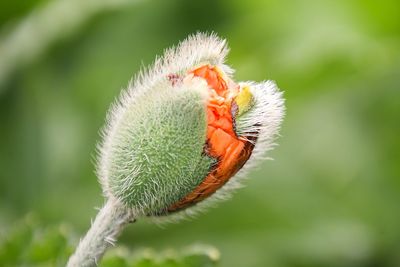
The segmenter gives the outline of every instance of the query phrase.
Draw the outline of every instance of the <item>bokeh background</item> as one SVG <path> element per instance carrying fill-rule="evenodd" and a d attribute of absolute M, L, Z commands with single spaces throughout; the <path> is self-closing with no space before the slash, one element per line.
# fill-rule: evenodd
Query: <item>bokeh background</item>
<path fill-rule="evenodd" d="M 163 227 L 140 221 L 126 230 L 120 242 L 132 248 L 151 247 L 158 249 L 184 246 L 197 242 L 215 245 L 221 252 L 221 266 L 258 267 L 346 266 L 351 267 L 400 267 L 400 2 L 396 0 L 346 0 L 328 1 L 308 0 L 188 1 L 170 0 L 38 1 L 25 1 L 1 1 L 0 6 L 0 230 L 5 231 L 28 212 L 35 212 L 48 224 L 65 222 L 73 226 L 77 233 L 84 234 L 103 200 L 94 170 L 95 148 L 106 112 L 110 104 L 141 66 L 150 64 L 163 50 L 196 31 L 213 31 L 228 39 L 231 51 L 227 62 L 236 69 L 236 80 L 255 80 L 274 79 L 285 93 L 287 112 L 278 146 L 270 155 L 274 160 L 265 162 L 251 173 L 246 187 L 235 194 L 233 198 L 193 220 Z"/>

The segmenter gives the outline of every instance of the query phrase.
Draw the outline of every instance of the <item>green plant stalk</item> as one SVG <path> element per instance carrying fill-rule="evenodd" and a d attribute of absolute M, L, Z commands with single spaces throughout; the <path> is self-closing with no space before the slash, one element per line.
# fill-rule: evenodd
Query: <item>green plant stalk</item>
<path fill-rule="evenodd" d="M 136 221 L 135 220 L 133 213 L 122 204 L 122 203 L 115 199 L 108 199 L 106 203 L 99 212 L 86 235 L 80 242 L 74 254 L 70 258 L 67 264 L 67 267 L 88 267 L 97 266 L 104 253 L 110 246 L 114 246 L 116 239 L 128 223 Z"/>

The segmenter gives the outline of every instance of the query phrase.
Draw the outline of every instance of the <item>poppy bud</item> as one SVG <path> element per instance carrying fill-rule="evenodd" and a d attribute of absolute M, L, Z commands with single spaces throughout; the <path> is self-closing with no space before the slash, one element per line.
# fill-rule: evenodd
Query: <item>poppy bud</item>
<path fill-rule="evenodd" d="M 233 70 L 223 63 L 228 50 L 225 42 L 214 35 L 198 34 L 188 38 L 175 48 L 167 50 L 163 56 L 157 59 L 151 68 L 142 72 L 138 76 L 121 95 L 111 109 L 103 134 L 103 141 L 99 146 L 98 172 L 105 196 L 118 200 L 133 211 L 139 216 L 157 216 L 190 213 L 206 205 L 211 201 L 225 196 L 238 184 L 238 176 L 246 167 L 273 147 L 273 143 L 280 126 L 284 112 L 282 95 L 271 81 L 259 83 L 249 82 L 236 83 L 232 78 Z"/>
<path fill-rule="evenodd" d="M 109 112 L 107 123 L 103 131 L 103 140 L 99 146 L 98 174 L 107 200 L 85 237 L 81 240 L 75 252 L 68 261 L 67 267 L 84 266 L 96 266 L 108 247 L 113 244 L 125 225 L 141 216 L 150 216 L 154 218 L 179 218 L 186 214 L 190 215 L 217 199 L 225 198 L 233 189 L 237 188 L 245 170 L 272 148 L 284 114 L 284 106 L 282 95 L 271 81 L 259 83 L 251 82 L 235 82 L 232 77 L 233 70 L 223 63 L 228 50 L 225 42 L 214 35 L 198 34 L 188 38 L 177 47 L 167 50 L 163 57 L 159 58 L 151 68 L 142 72 L 138 76 L 121 95 Z"/>

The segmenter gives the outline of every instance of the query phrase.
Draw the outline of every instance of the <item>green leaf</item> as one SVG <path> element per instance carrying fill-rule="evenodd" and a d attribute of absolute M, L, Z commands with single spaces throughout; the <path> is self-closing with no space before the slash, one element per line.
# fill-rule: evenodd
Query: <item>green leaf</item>
<path fill-rule="evenodd" d="M 27 246 L 31 241 L 33 234 L 34 226 L 36 223 L 36 219 L 31 215 L 27 215 L 22 221 L 18 223 L 10 230 L 10 234 L 3 240 L 0 241 L 0 266 L 17 265 L 20 261 L 20 256 L 27 248 Z"/>
<path fill-rule="evenodd" d="M 220 253 L 219 252 L 216 248 L 202 245 L 202 246 L 197 245 L 191 247 L 187 249 L 186 253 L 183 258 L 184 266 L 197 267 L 210 267 L 215 266 L 218 262 L 220 257 Z"/>
<path fill-rule="evenodd" d="M 182 251 L 178 251 L 171 249 L 169 249 L 157 254 L 153 251 L 149 249 L 140 252 L 136 254 L 135 260 L 131 266 L 136 267 L 212 267 L 217 266 L 219 259 L 219 251 L 213 247 L 209 246 L 201 245 L 196 245 L 183 249 Z"/>
<path fill-rule="evenodd" d="M 33 239 L 31 244 L 28 249 L 26 254 L 26 258 L 27 262 L 35 263 L 44 262 L 56 259 L 59 255 L 61 255 L 66 246 L 67 242 L 67 237 L 63 235 L 62 231 L 58 228 L 52 227 L 53 228 L 48 228 L 41 231 L 36 231 Z"/>
<path fill-rule="evenodd" d="M 128 267 L 128 263 L 127 261 L 129 258 L 129 254 L 126 249 L 122 248 L 116 248 L 106 253 L 101 262 L 99 266 L 102 267 Z"/>
<path fill-rule="evenodd" d="M 43 226 L 39 222 L 31 213 L 14 226 L 0 242 L 0 266 L 5 267 L 17 266 L 44 267 L 65 266 L 76 245 L 72 231 L 66 225 L 54 226 Z M 130 250 L 123 246 L 118 245 L 118 247 L 110 249 L 105 255 L 98 267 L 215 267 L 219 259 L 219 252 L 214 248 L 209 246 L 199 245 L 188 247 L 181 250 L 167 249 L 163 251 L 157 252 L 150 248 Z"/>

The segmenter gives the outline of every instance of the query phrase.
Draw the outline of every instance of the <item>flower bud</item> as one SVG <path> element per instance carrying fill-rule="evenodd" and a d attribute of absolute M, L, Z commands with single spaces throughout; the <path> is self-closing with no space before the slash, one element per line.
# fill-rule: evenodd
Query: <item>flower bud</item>
<path fill-rule="evenodd" d="M 198 34 L 188 38 L 177 47 L 167 50 L 163 57 L 159 58 L 149 70 L 142 71 L 121 95 L 109 113 L 106 126 L 103 131 L 103 140 L 99 147 L 98 172 L 105 196 L 117 199 L 140 215 L 160 216 L 195 211 L 215 199 L 223 197 L 238 185 L 238 177 L 248 165 L 273 147 L 273 142 L 277 134 L 283 117 L 284 109 L 282 95 L 271 81 L 260 83 L 249 82 L 237 83 L 231 78 L 233 71 L 223 62 L 227 52 L 226 42 L 213 35 Z"/>

